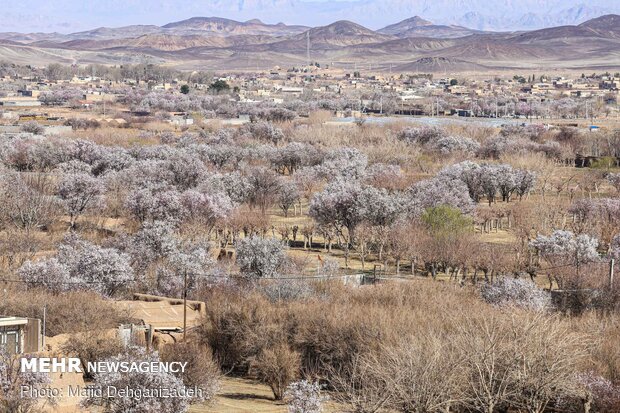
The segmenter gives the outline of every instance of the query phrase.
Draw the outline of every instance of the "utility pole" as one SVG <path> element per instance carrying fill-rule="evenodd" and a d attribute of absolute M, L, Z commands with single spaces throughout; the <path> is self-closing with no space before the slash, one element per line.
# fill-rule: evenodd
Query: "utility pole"
<path fill-rule="evenodd" d="M 310 59 L 310 38 L 309 31 L 310 33 L 309 29 L 306 33 L 307 35 L 307 62 L 308 68 L 311 64 Z"/>
<path fill-rule="evenodd" d="M 184 276 L 183 309 L 183 339 L 184 343 L 186 341 L 187 321 L 187 270 L 185 270 L 184 272 Z"/>
<path fill-rule="evenodd" d="M 42 345 L 44 351 L 45 349 L 45 343 L 46 327 L 47 305 L 44 305 L 43 312 L 43 318 L 42 337 Z"/>
<path fill-rule="evenodd" d="M 614 284 L 614 267 L 615 261 L 613 258 L 610 260 L 609 273 L 609 286 L 610 290 L 613 290 Z"/>

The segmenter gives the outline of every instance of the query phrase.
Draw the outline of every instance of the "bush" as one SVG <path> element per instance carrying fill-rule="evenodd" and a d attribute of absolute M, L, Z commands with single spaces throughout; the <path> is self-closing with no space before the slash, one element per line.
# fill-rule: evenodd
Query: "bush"
<path fill-rule="evenodd" d="M 551 295 L 537 286 L 533 281 L 515 278 L 504 277 L 491 284 L 487 284 L 482 287 L 481 294 L 484 300 L 489 303 L 500 306 L 516 306 L 538 311 L 548 309 L 551 305 Z"/>
<path fill-rule="evenodd" d="M 212 349 L 215 358 L 223 370 L 230 370 L 240 374 L 247 374 L 250 362 L 260 354 L 263 349 L 271 347 L 284 339 L 286 333 L 282 321 L 283 315 L 271 306 L 268 300 L 261 295 L 239 291 L 227 291 L 218 288 L 211 290 L 205 295 L 199 295 L 199 299 L 205 301 L 207 305 L 208 322 L 202 325 L 199 333 L 201 341 Z"/>
<path fill-rule="evenodd" d="M 301 358 L 299 353 L 294 351 L 286 344 L 279 344 L 278 346 L 271 348 L 264 349 L 257 358 L 254 366 L 258 378 L 272 389 L 274 396 L 276 400 L 282 400 L 286 389 L 292 381 L 294 381 L 299 375 L 301 364 Z"/>
<path fill-rule="evenodd" d="M 193 343 L 177 343 L 166 345 L 160 349 L 160 359 L 164 362 L 187 362 L 184 373 L 175 373 L 176 376 L 182 380 L 184 385 L 189 388 L 197 388 L 202 390 L 202 396 L 201 401 L 206 401 L 211 400 L 219 389 L 220 375 L 220 371 L 217 365 L 212 358 L 211 352 L 208 347 L 203 346 Z"/>
<path fill-rule="evenodd" d="M 84 367 L 90 362 L 97 362 L 116 355 L 122 352 L 123 346 L 116 334 L 116 330 L 104 331 L 97 330 L 72 335 L 61 347 L 63 354 L 67 354 L 79 358 Z M 92 379 L 93 375 L 84 369 L 85 378 Z"/>
<path fill-rule="evenodd" d="M 322 386 L 317 382 L 312 382 L 305 380 L 290 383 L 285 393 L 285 397 L 288 401 L 288 413 L 321 413 L 323 410 L 323 403 L 326 398 L 321 393 Z"/>
<path fill-rule="evenodd" d="M 286 254 L 284 246 L 280 241 L 273 239 L 261 238 L 257 236 L 254 236 L 240 240 L 237 246 L 237 262 L 242 273 L 247 277 L 251 279 L 266 278 L 271 278 L 276 277 L 279 273 L 286 260 Z"/>
<path fill-rule="evenodd" d="M 275 280 L 261 285 L 261 289 L 266 296 L 273 302 L 284 300 L 298 300 L 308 298 L 312 296 L 314 292 L 314 289 L 309 281 L 302 279 L 297 280 L 295 279 L 286 279 L 282 280 Z"/>
<path fill-rule="evenodd" d="M 156 411 L 186 413 L 193 398 L 185 396 L 186 390 L 182 380 L 169 373 L 163 372 L 158 373 L 134 371 L 125 374 L 109 371 L 97 372 L 92 386 L 96 391 L 90 392 L 88 397 L 82 401 L 83 407 L 100 406 L 105 413 L 150 413 Z M 148 353 L 137 347 L 132 347 L 123 353 L 101 361 L 111 363 L 156 363 L 160 361 L 157 353 Z M 171 395 L 175 394 L 179 397 L 168 397 L 164 394 L 152 397 L 118 397 L 112 396 L 105 390 L 111 386 L 120 389 L 128 388 L 141 394 L 146 394 L 156 389 L 166 389 Z"/>
<path fill-rule="evenodd" d="M 0 412 L 7 413 L 35 413 L 39 411 L 39 408 L 48 404 L 52 406 L 56 404 L 56 400 L 51 396 L 36 397 L 35 395 L 40 391 L 44 394 L 44 389 L 48 388 L 51 382 L 49 375 L 44 373 L 20 372 L 20 365 L 22 356 L 8 353 L 4 348 L 0 347 Z M 24 392 L 23 387 L 31 388 L 32 392 Z"/>
<path fill-rule="evenodd" d="M 23 124 L 22 123 L 21 129 L 23 132 L 30 133 L 37 135 L 40 135 L 44 133 L 44 127 L 39 124 L 35 121 L 29 121 Z"/>
<path fill-rule="evenodd" d="M 91 331 L 94 326 L 102 330 L 116 328 L 121 324 L 130 320 L 130 315 L 126 312 L 121 310 L 112 302 L 105 300 L 99 295 L 92 292 L 72 291 L 57 295 L 44 290 L 11 290 L 4 292 L 0 291 L 0 314 L 8 314 L 13 316 L 43 319 L 43 309 L 47 307 L 47 325 L 46 336 L 50 337 L 61 334 Z"/>

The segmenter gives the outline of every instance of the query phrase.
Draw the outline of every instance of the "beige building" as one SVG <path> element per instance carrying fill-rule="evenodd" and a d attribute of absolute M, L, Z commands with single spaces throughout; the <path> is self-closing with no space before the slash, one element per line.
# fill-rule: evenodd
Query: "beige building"
<path fill-rule="evenodd" d="M 0 316 L 0 347 L 12 354 L 32 353 L 40 351 L 42 347 L 41 321 L 37 319 L 33 319 L 13 317 Z"/>

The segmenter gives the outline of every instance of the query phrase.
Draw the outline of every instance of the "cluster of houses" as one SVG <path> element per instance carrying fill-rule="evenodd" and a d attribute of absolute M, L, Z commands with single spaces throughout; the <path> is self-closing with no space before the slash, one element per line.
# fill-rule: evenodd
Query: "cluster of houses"
<path fill-rule="evenodd" d="M 495 111 L 486 109 L 486 116 L 515 116 L 517 103 L 533 105 L 565 98 L 583 99 L 609 107 L 608 111 L 617 113 L 620 99 L 620 73 L 612 74 L 569 77 L 530 76 L 527 80 L 521 76 L 507 76 L 484 79 L 480 77 L 468 79 L 452 76 L 436 77 L 430 74 L 369 73 L 314 67 L 310 70 L 285 70 L 277 67 L 270 71 L 251 73 L 234 73 L 221 77 L 235 92 L 235 100 L 247 104 L 267 101 L 277 105 L 309 95 L 314 99 L 344 99 L 356 102 L 349 105 L 357 113 L 392 113 L 404 115 L 437 115 L 482 116 L 474 107 L 483 102 L 488 107 L 495 104 Z M 61 81 L 51 81 L 25 77 L 17 79 L 6 75 L 0 79 L 0 83 L 10 83 L 20 88 L 5 88 L 0 99 L 0 111 L 6 123 L 15 125 L 27 120 L 22 115 L 41 112 L 46 103 L 41 94 L 67 85 L 84 93 L 71 103 L 99 123 L 120 127 L 125 126 L 126 120 L 111 113 L 120 96 L 111 91 L 129 87 L 178 92 L 184 84 L 199 92 L 210 86 L 178 79 L 167 82 L 160 82 L 130 79 L 112 81 L 92 76 L 78 77 Z M 176 127 L 189 127 L 195 122 L 190 113 L 171 113 L 167 121 Z M 512 105 L 504 103 L 503 113 L 497 108 L 499 100 L 510 100 Z M 392 107 L 387 111 L 387 100 L 383 100 L 384 95 Z M 229 120 L 233 125 L 245 121 Z M 62 124 L 62 119 L 56 119 L 56 125 Z"/>

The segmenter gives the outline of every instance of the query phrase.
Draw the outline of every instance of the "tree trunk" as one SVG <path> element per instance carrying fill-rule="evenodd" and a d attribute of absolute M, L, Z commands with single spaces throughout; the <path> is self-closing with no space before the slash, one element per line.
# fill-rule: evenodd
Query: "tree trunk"
<path fill-rule="evenodd" d="M 592 402 L 592 398 L 591 394 L 587 393 L 589 394 L 585 397 L 587 398 L 582 399 L 583 409 L 584 413 L 590 413 L 591 409 Z"/>

